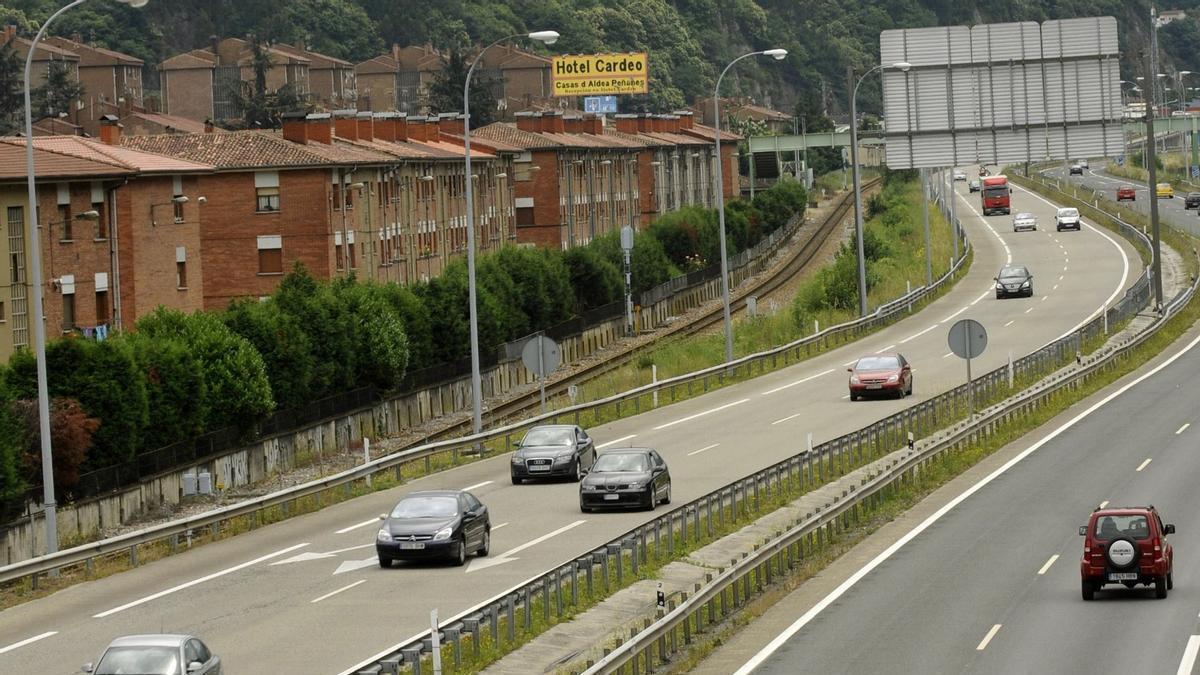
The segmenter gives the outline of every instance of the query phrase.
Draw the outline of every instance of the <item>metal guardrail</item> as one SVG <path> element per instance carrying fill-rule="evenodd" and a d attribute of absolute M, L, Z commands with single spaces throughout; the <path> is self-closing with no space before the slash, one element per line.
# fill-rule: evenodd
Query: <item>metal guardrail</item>
<path fill-rule="evenodd" d="M 504 447 L 511 447 L 512 436 L 538 424 L 555 424 L 569 420 L 578 421 L 581 414 L 612 408 L 620 418 L 624 406 L 632 405 L 639 412 L 644 398 L 649 409 L 651 397 L 667 395 L 670 402 L 691 396 L 696 389 L 707 392 L 711 383 L 764 372 L 779 365 L 780 359 L 786 365 L 827 346 L 841 343 L 885 325 L 908 306 L 921 302 L 958 272 L 966 258 L 969 248 L 964 248 L 959 259 L 933 286 L 916 289 L 872 315 L 826 328 L 818 333 L 782 346 L 740 358 L 733 361 L 645 385 L 594 401 L 573 405 L 507 425 L 480 434 L 430 443 L 379 458 L 339 473 L 250 500 L 200 514 L 0 567 L 0 585 L 26 577 L 35 577 L 64 568 L 84 564 L 93 558 L 129 551 L 131 559 L 136 561 L 136 546 L 166 540 L 173 549 L 181 537 L 206 528 L 216 533 L 224 522 L 234 518 L 254 515 L 266 509 L 281 507 L 286 511 L 296 500 L 319 495 L 326 490 L 368 480 L 376 473 L 391 471 L 400 476 L 403 465 L 423 458 L 428 463 L 435 454 L 450 453 L 456 463 L 459 455 L 472 455 L 486 442 L 504 439 Z"/>
<path fill-rule="evenodd" d="M 851 514 L 858 520 L 858 507 L 866 501 L 879 498 L 883 491 L 921 470 L 922 466 L 938 456 L 959 446 L 989 436 L 996 427 L 1018 416 L 1028 415 L 1047 397 L 1065 388 L 1074 388 L 1094 375 L 1110 367 L 1155 333 L 1192 298 L 1197 289 L 1197 281 L 1170 300 L 1155 323 L 1126 342 L 1090 359 L 1073 372 L 1061 374 L 1051 382 L 1023 391 L 986 411 L 977 418 L 957 428 L 948 436 L 919 451 L 913 450 L 853 491 L 854 496 L 816 514 L 809 514 L 795 526 L 740 560 L 735 560 L 714 579 L 676 606 L 672 603 L 668 611 L 650 626 L 632 636 L 585 671 L 585 675 L 598 675 L 619 672 L 632 663 L 634 673 L 639 672 L 639 661 L 644 672 L 652 672 L 656 648 L 658 663 L 666 662 L 669 653 L 677 652 L 677 636 L 682 633 L 682 643 L 690 643 L 692 631 L 701 632 L 706 615 L 710 625 L 715 622 L 718 602 L 722 618 L 726 613 L 726 593 L 732 588 L 734 605 L 738 604 L 738 589 L 742 590 L 743 601 L 770 581 L 771 576 L 803 559 L 803 542 L 824 531 L 832 536 L 841 521 Z"/>

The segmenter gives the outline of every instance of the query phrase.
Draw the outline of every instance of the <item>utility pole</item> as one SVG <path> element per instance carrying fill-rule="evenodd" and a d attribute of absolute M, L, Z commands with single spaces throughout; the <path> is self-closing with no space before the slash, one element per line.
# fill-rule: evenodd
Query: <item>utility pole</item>
<path fill-rule="evenodd" d="M 1157 192 L 1156 152 L 1157 146 L 1155 140 L 1154 123 L 1155 107 L 1157 103 L 1155 94 L 1157 66 L 1157 33 L 1158 21 L 1156 9 L 1151 7 L 1151 46 L 1149 58 L 1149 69 L 1147 76 L 1152 86 L 1144 88 L 1144 92 L 1147 97 L 1146 106 L 1146 131 L 1148 142 L 1146 146 L 1146 163 L 1149 175 L 1151 228 L 1152 232 L 1152 254 L 1153 286 L 1156 310 L 1160 310 L 1163 302 L 1160 243 L 1160 223 Z"/>

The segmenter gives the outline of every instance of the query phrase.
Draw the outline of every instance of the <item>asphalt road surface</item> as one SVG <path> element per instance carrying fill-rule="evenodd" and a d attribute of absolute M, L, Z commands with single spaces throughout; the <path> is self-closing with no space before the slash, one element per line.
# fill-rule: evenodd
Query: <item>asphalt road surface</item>
<path fill-rule="evenodd" d="M 1150 203 L 1153 193 L 1146 184 L 1128 179 L 1112 176 L 1104 172 L 1101 165 L 1103 160 L 1097 160 L 1094 168 L 1085 169 L 1083 175 L 1070 175 L 1066 168 L 1059 167 L 1045 171 L 1044 175 L 1060 179 L 1067 177 L 1070 181 L 1100 192 L 1106 194 L 1109 200 L 1116 201 L 1116 192 L 1119 187 L 1135 187 L 1136 200 L 1120 202 L 1125 206 L 1143 213 L 1148 216 L 1150 212 Z M 1184 192 L 1176 192 L 1174 198 L 1164 198 L 1158 199 L 1160 217 L 1169 219 L 1171 224 L 1184 229 L 1194 236 L 1200 236 L 1200 209 L 1184 209 Z"/>
<path fill-rule="evenodd" d="M 393 490 L 363 497 L 9 609 L 0 614 L 0 672 L 27 673 L 71 672 L 92 659 L 116 635 L 144 632 L 187 632 L 201 635 L 232 672 L 339 673 L 426 629 L 431 608 L 447 619 L 548 569 L 592 550 L 650 517 L 646 512 L 581 514 L 578 509 L 576 484 L 509 485 L 507 456 L 434 475 Z M 1088 226 L 1079 232 L 1053 233 L 1053 204 L 1015 188 L 1014 209 L 1036 212 L 1042 225 L 1037 232 L 1012 233 L 1010 216 L 978 217 L 979 198 L 959 182 L 958 212 L 975 247 L 974 268 L 953 290 L 922 311 L 863 340 L 789 368 L 674 405 L 589 430 L 600 448 L 635 444 L 656 447 L 670 463 L 675 503 L 683 503 L 802 450 L 808 432 L 817 444 L 903 409 L 910 400 L 848 402 L 845 367 L 862 355 L 899 349 L 913 365 L 917 400 L 962 384 L 966 366 L 947 349 L 946 334 L 954 320 L 971 317 L 984 323 L 990 334 L 988 351 L 972 365 L 977 374 L 995 368 L 1071 331 L 1121 294 L 1140 275 L 1140 260 L 1131 245 L 1114 235 Z M 492 557 L 472 561 L 466 569 L 430 564 L 378 568 L 373 549 L 378 516 L 408 490 L 469 487 L 490 509 L 493 526 Z M 1030 299 L 995 300 L 992 277 L 1009 260 L 1032 268 L 1036 295 Z"/>
<path fill-rule="evenodd" d="M 737 673 L 775 674 L 814 673 L 1193 673 L 1200 640 L 1200 568 L 1195 561 L 1200 547 L 1195 476 L 1200 475 L 1200 424 L 1191 386 L 1200 374 L 1200 349 L 1194 333 L 1164 354 L 1180 355 L 1154 375 L 1153 370 L 1064 413 L 1044 438 L 1013 444 L 1013 458 L 943 506 L 882 553 L 810 609 L 776 639 L 774 652 L 764 649 Z M 1076 533 L 1095 507 L 1154 504 L 1179 533 L 1170 537 L 1175 548 L 1174 587 L 1167 599 L 1156 600 L 1152 589 L 1106 586 L 1091 603 L 1081 600 L 1079 564 L 1084 540 Z"/>

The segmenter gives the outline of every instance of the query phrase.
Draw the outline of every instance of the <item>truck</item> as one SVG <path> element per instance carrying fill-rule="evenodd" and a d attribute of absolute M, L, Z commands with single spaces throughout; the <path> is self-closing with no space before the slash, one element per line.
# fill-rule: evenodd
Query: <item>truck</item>
<path fill-rule="evenodd" d="M 1008 184 L 1007 176 L 1002 175 L 985 177 L 982 180 L 982 186 L 981 195 L 983 216 L 992 215 L 997 213 L 1006 215 L 1010 213 L 1010 205 L 1011 189 Z"/>

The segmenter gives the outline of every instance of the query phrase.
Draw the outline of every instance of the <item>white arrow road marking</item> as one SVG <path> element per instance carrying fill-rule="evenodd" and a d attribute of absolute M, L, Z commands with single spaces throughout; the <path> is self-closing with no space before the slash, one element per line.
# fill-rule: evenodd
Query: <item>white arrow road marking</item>
<path fill-rule="evenodd" d="M 751 401 L 749 398 L 739 400 L 701 412 L 654 427 L 654 430 L 661 430 L 682 423 L 716 412 Z"/>
<path fill-rule="evenodd" d="M 314 604 L 333 596 L 337 594 L 350 589 L 366 582 L 366 578 L 348 585 L 309 601 Z"/>
<path fill-rule="evenodd" d="M 333 573 L 335 576 L 346 572 L 353 571 L 377 564 L 379 559 L 376 555 L 372 557 L 356 561 L 343 561 Z"/>
<path fill-rule="evenodd" d="M 803 378 L 779 387 L 767 391 L 762 393 L 763 396 L 769 395 L 809 381 L 818 377 L 835 372 L 835 369 L 829 369 L 819 373 Z M 851 362 L 852 365 L 855 362 Z"/>
<path fill-rule="evenodd" d="M 607 442 L 596 446 L 597 449 L 602 449 L 616 444 L 636 437 L 636 434 L 631 434 Z"/>
<path fill-rule="evenodd" d="M 57 631 L 50 631 L 15 643 L 4 647 L 0 649 L 0 654 L 6 653 L 35 642 L 52 636 L 57 634 Z"/>
<path fill-rule="evenodd" d="M 302 562 L 333 557 L 340 553 L 366 548 L 373 547 L 374 543 L 359 545 L 327 552 L 305 552 L 286 559 L 271 563 L 272 566 L 298 562 Z M 379 522 L 377 519 L 371 522 Z"/>
<path fill-rule="evenodd" d="M 477 558 L 472 560 L 466 571 L 468 573 L 479 570 L 517 560 L 513 555 L 572 529 L 587 522 L 586 520 L 579 520 L 527 542 L 496 556 L 488 558 Z"/>
<path fill-rule="evenodd" d="M 343 534 L 359 528 L 367 526 L 371 524 L 379 522 L 379 518 L 373 518 L 373 519 L 366 521 L 350 526 L 335 531 L 335 534 Z"/>
<path fill-rule="evenodd" d="M 309 545 L 310 543 L 304 542 L 257 558 L 209 575 L 196 579 L 187 582 L 103 612 L 93 615 L 93 618 L 103 618 L 145 603 L 225 575 L 254 565 Z"/>

